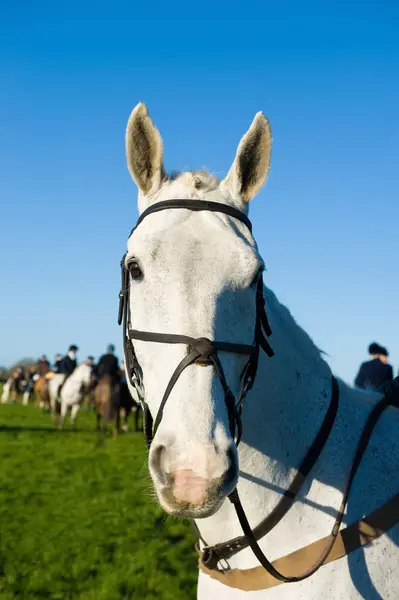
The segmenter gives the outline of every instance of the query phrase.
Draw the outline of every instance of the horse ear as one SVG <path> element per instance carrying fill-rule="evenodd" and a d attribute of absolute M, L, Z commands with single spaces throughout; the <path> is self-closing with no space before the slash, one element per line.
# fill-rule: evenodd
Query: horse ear
<path fill-rule="evenodd" d="M 240 197 L 244 202 L 248 203 L 259 191 L 264 184 L 266 180 L 269 169 L 271 152 L 272 140 L 271 128 L 268 120 L 262 112 L 258 112 L 253 121 L 250 128 L 242 138 L 238 147 L 235 159 L 229 172 L 222 184 L 228 187 L 234 197 Z"/>
<path fill-rule="evenodd" d="M 126 148 L 127 162 L 130 174 L 137 185 L 142 194 L 147 195 L 153 193 L 158 190 L 162 183 L 166 178 L 163 162 L 163 143 L 159 132 L 152 122 L 146 105 L 140 102 L 134 109 L 131 114 L 128 121 L 126 133 Z"/>

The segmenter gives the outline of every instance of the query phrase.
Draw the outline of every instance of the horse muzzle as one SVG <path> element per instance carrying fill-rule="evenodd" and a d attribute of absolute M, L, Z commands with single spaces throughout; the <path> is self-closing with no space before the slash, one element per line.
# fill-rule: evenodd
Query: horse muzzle
<path fill-rule="evenodd" d="M 238 481 L 238 459 L 236 447 L 233 443 L 226 451 L 221 451 L 211 445 L 209 447 L 194 450 L 188 455 L 174 456 L 173 448 L 160 445 L 151 448 L 149 461 L 150 471 L 159 501 L 164 510 L 170 514 L 183 517 L 202 518 L 210 516 L 217 511 L 228 494 L 232 492 Z"/>

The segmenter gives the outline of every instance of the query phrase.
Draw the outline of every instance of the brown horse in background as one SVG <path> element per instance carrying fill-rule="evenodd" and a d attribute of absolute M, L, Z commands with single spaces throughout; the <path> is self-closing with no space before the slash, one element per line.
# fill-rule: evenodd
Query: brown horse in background
<path fill-rule="evenodd" d="M 50 398 L 48 388 L 49 380 L 55 375 L 45 363 L 37 363 L 37 374 L 41 376 L 36 380 L 33 387 L 34 395 L 35 400 L 34 401 L 35 405 L 39 405 L 40 408 L 44 408 L 46 410 L 50 410 Z"/>
<path fill-rule="evenodd" d="M 135 421 L 135 430 L 138 431 L 138 426 L 139 408 L 132 398 L 126 384 L 120 381 L 115 381 L 108 375 L 102 375 L 99 379 L 93 393 L 94 397 L 94 404 L 96 412 L 97 424 L 97 429 L 105 433 L 109 423 L 115 421 L 114 435 L 117 436 L 120 431 L 120 425 L 121 413 L 124 413 L 125 428 L 127 429 L 128 418 L 132 410 L 136 410 Z M 102 428 L 101 424 L 102 419 Z"/>
<path fill-rule="evenodd" d="M 34 389 L 34 396 L 35 400 L 34 401 L 35 405 L 37 405 L 41 408 L 48 410 L 50 409 L 50 399 L 48 389 L 48 382 L 51 377 L 41 376 L 34 384 L 33 391 Z"/>

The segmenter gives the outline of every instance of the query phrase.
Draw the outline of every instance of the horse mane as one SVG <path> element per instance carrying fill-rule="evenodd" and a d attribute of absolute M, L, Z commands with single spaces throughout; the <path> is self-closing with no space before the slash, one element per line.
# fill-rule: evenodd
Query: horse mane
<path fill-rule="evenodd" d="M 213 190 L 217 188 L 220 182 L 219 178 L 205 169 L 196 170 L 182 171 L 172 170 L 168 175 L 170 181 L 175 181 L 180 178 L 185 176 L 187 174 L 191 175 L 195 183 L 195 187 L 199 189 L 203 189 L 209 191 Z"/>
<path fill-rule="evenodd" d="M 268 308 L 272 317 L 272 329 L 277 326 L 282 334 L 284 340 L 289 339 L 289 345 L 294 351 L 295 355 L 308 356 L 311 362 L 323 362 L 327 365 L 323 357 L 326 353 L 318 348 L 308 333 L 298 324 L 288 308 L 280 302 L 274 292 L 264 285 L 264 292 Z"/>

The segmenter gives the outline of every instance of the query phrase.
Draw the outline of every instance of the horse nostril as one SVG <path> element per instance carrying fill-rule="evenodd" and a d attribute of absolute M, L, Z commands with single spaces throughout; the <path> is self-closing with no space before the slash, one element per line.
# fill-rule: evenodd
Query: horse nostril
<path fill-rule="evenodd" d="M 160 445 L 151 449 L 150 460 L 150 465 L 152 469 L 156 472 L 160 479 L 164 481 L 166 473 L 166 466 L 165 462 L 166 456 L 166 446 Z"/>

